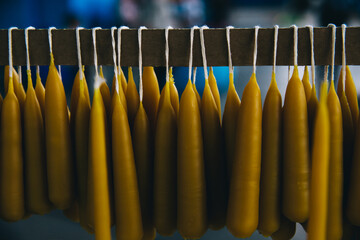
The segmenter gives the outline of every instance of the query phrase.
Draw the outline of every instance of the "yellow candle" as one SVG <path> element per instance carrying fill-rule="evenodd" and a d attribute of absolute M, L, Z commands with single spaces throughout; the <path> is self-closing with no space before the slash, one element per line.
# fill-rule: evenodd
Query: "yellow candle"
<path fill-rule="evenodd" d="M 153 188 L 153 166 L 154 150 L 152 141 L 153 137 L 150 123 L 143 105 L 140 101 L 139 106 L 134 122 L 132 137 L 134 153 L 138 183 L 139 193 L 140 199 L 142 220 L 144 235 L 143 239 L 155 239 L 155 231 L 153 219 L 153 207 L 154 209 L 153 201 L 154 197 Z M 131 87 L 129 84 L 128 89 Z"/>
<path fill-rule="evenodd" d="M 156 122 L 157 113 L 159 100 L 160 98 L 160 92 L 157 78 L 153 67 L 144 67 L 143 70 L 143 105 L 147 114 L 150 124 L 152 131 L 155 132 Z"/>
<path fill-rule="evenodd" d="M 297 66 L 295 66 L 293 75 L 288 83 L 285 96 L 285 100 L 283 108 L 283 156 L 284 160 L 283 167 L 283 183 L 282 210 L 284 215 L 290 220 L 294 222 L 303 222 L 307 220 L 309 211 L 309 147 L 308 126 L 306 96 L 303 86 L 299 78 Z"/>
<path fill-rule="evenodd" d="M 20 105 L 21 115 L 22 117 L 23 115 L 23 108 L 26 96 L 26 94 L 22 84 L 20 81 L 19 76 L 15 69 L 13 67 L 13 81 L 14 91 Z M 5 66 L 4 73 L 4 84 L 5 94 L 6 94 L 8 90 L 9 76 L 9 66 Z"/>
<path fill-rule="evenodd" d="M 334 82 L 332 79 L 330 86 L 329 92 L 327 98 L 327 105 L 329 113 L 330 125 L 330 149 L 329 176 L 328 199 L 327 233 L 326 238 L 330 240 L 334 239 L 341 239 L 342 233 L 342 221 L 343 215 L 342 211 L 343 183 L 343 141 L 342 118 L 341 107 L 339 99 L 335 91 Z"/>
<path fill-rule="evenodd" d="M 122 239 L 126 240 L 129 239 L 140 240 L 143 236 L 143 228 L 141 218 L 141 212 L 137 180 L 131 136 L 127 115 L 125 109 L 122 104 L 119 94 L 115 91 L 112 101 L 113 106 L 112 123 L 112 148 L 113 166 L 114 184 L 115 206 L 116 238 L 120 240 Z M 97 230 L 97 226 L 95 226 L 95 233 Z"/>
<path fill-rule="evenodd" d="M 25 161 L 25 170 L 26 208 L 30 213 L 43 214 L 48 213 L 52 207 L 48 197 L 48 189 L 46 169 L 45 148 L 45 135 L 43 118 L 40 105 L 33 86 L 30 69 L 27 73 L 28 79 L 28 85 L 24 107 L 24 139 Z"/>
<path fill-rule="evenodd" d="M 262 118 L 262 154 L 261 171 L 260 192 L 259 215 L 259 223 L 258 228 L 259 232 L 265 236 L 270 236 L 280 228 L 281 215 L 280 202 L 280 190 L 281 170 L 280 166 L 281 162 L 282 119 L 282 104 L 281 95 L 278 89 L 274 72 L 273 71 L 270 86 L 265 99 Z"/>
<path fill-rule="evenodd" d="M 244 90 L 241 104 L 237 121 L 236 136 L 236 146 L 230 185 L 229 204 L 227 214 L 227 227 L 232 234 L 236 237 L 250 237 L 256 229 L 258 225 L 259 205 L 260 170 L 261 166 L 262 116 L 262 108 L 260 88 L 257 83 L 255 74 L 254 72 Z"/>
<path fill-rule="evenodd" d="M 133 125 L 135 118 L 137 112 L 139 107 L 139 96 L 133 77 L 132 69 L 130 66 L 128 69 L 128 83 L 127 87 L 126 94 L 125 93 L 128 109 L 128 115 L 129 123 L 131 131 L 133 130 Z"/>
<path fill-rule="evenodd" d="M 88 157 L 89 129 L 90 107 L 90 102 L 88 88 L 84 74 L 81 80 L 79 71 L 75 78 L 72 91 L 72 95 L 70 107 L 71 115 L 70 119 L 71 131 L 74 142 L 75 153 L 74 154 L 76 163 L 77 183 L 77 197 L 79 208 L 79 217 L 80 225 L 87 230 L 91 231 L 88 225 L 87 200 L 88 176 Z"/>
<path fill-rule="evenodd" d="M 125 92 L 123 89 L 123 85 L 121 83 L 121 78 L 125 78 L 124 74 L 121 69 L 121 75 L 118 75 L 118 83 L 116 83 L 116 79 L 115 74 L 112 81 L 111 93 L 111 97 L 113 97 L 113 95 L 116 91 L 116 86 L 118 86 L 119 91 L 118 93 L 123 106 L 126 112 L 127 110 L 127 105 L 126 101 Z M 127 85 L 126 81 L 125 79 L 125 82 Z M 110 107 L 113 108 L 113 106 Z M 112 113 L 112 110 L 111 111 Z"/>
<path fill-rule="evenodd" d="M 354 129 L 356 130 L 356 128 L 359 116 L 359 110 L 358 101 L 357 92 L 350 70 L 348 66 L 346 66 L 345 88 L 345 93 L 348 100 L 349 105 L 351 112 Z"/>
<path fill-rule="evenodd" d="M 51 63 L 49 67 L 49 71 L 46 83 L 45 106 L 45 117 L 46 149 L 47 169 L 49 197 L 54 206 L 60 209 L 66 209 L 70 207 L 74 199 L 74 182 L 74 165 L 72 158 L 72 151 L 70 135 L 68 111 L 66 101 L 65 93 L 61 79 L 57 71 L 52 58 Z"/>
<path fill-rule="evenodd" d="M 179 97 L 177 89 L 175 85 L 175 83 L 172 72 L 172 68 L 170 68 L 170 95 L 171 103 L 177 117 L 179 110 Z"/>
<path fill-rule="evenodd" d="M 106 139 L 106 113 L 99 85 L 94 90 L 93 102 L 90 114 L 89 131 L 89 164 L 91 164 L 92 173 L 93 195 L 94 220 L 95 236 L 96 239 L 111 239 L 111 225 L 110 202 L 108 171 L 108 165 Z"/>
<path fill-rule="evenodd" d="M 235 88 L 233 77 L 233 73 L 229 73 L 229 86 L 225 106 L 224 110 L 222 128 L 223 126 L 225 145 L 225 151 L 227 166 L 227 172 L 229 183 L 231 178 L 232 165 L 234 157 L 235 150 L 235 146 L 236 130 L 235 132 L 238 114 L 240 106 L 240 100 Z"/>
<path fill-rule="evenodd" d="M 23 165 L 22 142 L 22 131 L 20 106 L 14 91 L 13 79 L 9 78 L 7 93 L 2 105 L 1 116 L 1 133 L 0 137 L 1 143 L 0 178 L 0 214 L 1 218 L 7 221 L 17 221 L 23 218 L 25 214 L 24 193 Z"/>
<path fill-rule="evenodd" d="M 177 181 L 177 227 L 179 232 L 183 238 L 200 238 L 205 232 L 207 228 L 206 197 L 205 174 L 204 169 L 203 148 L 203 144 L 201 122 L 200 112 L 197 98 L 190 78 L 181 97 L 178 120 L 178 140 Z"/>
<path fill-rule="evenodd" d="M 221 105 L 220 96 L 217 84 L 216 79 L 213 72 L 213 68 L 211 66 L 210 68 L 209 75 L 208 79 L 211 91 L 215 101 L 219 115 L 221 121 Z"/>
<path fill-rule="evenodd" d="M 205 85 L 202 97 L 201 108 L 201 114 L 203 137 L 204 160 L 205 164 L 206 185 L 207 197 L 207 210 L 208 222 L 210 229 L 217 230 L 222 228 L 225 226 L 226 218 L 227 198 L 226 169 L 225 159 L 223 157 L 223 137 L 220 118 L 217 105 L 209 84 L 210 80 L 205 79 Z"/>
<path fill-rule="evenodd" d="M 40 75 L 37 71 L 36 76 L 36 83 L 35 90 L 36 96 L 40 106 L 43 119 L 45 119 L 45 89 L 41 81 Z"/>
<path fill-rule="evenodd" d="M 323 240 L 327 239 L 326 234 L 328 203 L 328 185 L 330 150 L 330 125 L 329 114 L 327 106 L 327 93 L 328 85 L 326 81 L 321 86 L 320 97 L 320 101 L 316 115 L 314 127 L 313 149 L 312 154 L 312 170 L 310 191 L 310 203 L 309 220 L 307 228 L 308 230 L 308 235 L 307 239 Z"/>
<path fill-rule="evenodd" d="M 304 72 L 302 80 L 302 82 L 304 89 L 307 101 L 308 101 L 311 95 L 312 88 L 309 80 L 309 73 L 308 68 L 309 67 L 305 66 Z"/>
<path fill-rule="evenodd" d="M 308 123 L 309 141 L 309 145 L 310 153 L 312 152 L 314 129 L 315 122 L 315 118 L 319 102 L 318 101 L 316 94 L 316 90 L 315 86 L 312 86 L 310 97 L 308 100 L 307 104 L 308 116 Z"/>
<path fill-rule="evenodd" d="M 154 223 L 158 233 L 165 236 L 170 236 L 176 231 L 176 214 L 177 210 L 176 197 L 177 199 L 176 190 L 176 185 L 177 171 L 176 167 L 177 163 L 177 116 L 171 102 L 171 92 L 170 87 L 171 81 L 165 83 L 165 85 L 162 91 L 160 100 L 155 137 L 154 171 Z"/>

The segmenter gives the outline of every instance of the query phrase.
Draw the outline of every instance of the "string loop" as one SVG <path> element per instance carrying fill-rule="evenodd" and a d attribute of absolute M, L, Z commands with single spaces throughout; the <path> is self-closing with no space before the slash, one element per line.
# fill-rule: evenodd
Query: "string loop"
<path fill-rule="evenodd" d="M 273 66 L 272 70 L 274 74 L 275 73 L 276 61 L 277 53 L 278 37 L 278 33 L 279 27 L 280 26 L 276 25 L 274 27 L 274 45 L 273 60 Z"/>
<path fill-rule="evenodd" d="M 345 85 L 346 69 L 346 51 L 345 47 L 346 35 L 346 24 L 342 24 L 341 26 L 342 32 L 342 76 L 344 91 L 345 89 Z"/>
<path fill-rule="evenodd" d="M 118 28 L 117 37 L 117 45 L 118 61 L 118 74 L 120 77 L 121 73 L 121 46 L 122 40 L 121 42 L 122 37 L 121 32 L 125 29 L 129 29 L 129 27 L 125 26 L 120 26 L 122 27 Z"/>
<path fill-rule="evenodd" d="M 298 27 L 295 25 L 290 26 L 293 28 L 294 28 L 294 38 L 293 36 L 294 40 L 294 66 L 297 66 L 298 64 Z"/>
<path fill-rule="evenodd" d="M 197 26 L 193 26 L 190 31 L 190 44 L 189 61 L 189 81 L 191 78 L 192 69 L 193 59 L 193 47 L 194 31 L 195 29 L 199 29 L 199 27 Z M 194 79 L 193 84 L 195 84 L 195 80 Z"/>
<path fill-rule="evenodd" d="M 228 59 L 229 69 L 229 73 L 233 73 L 234 71 L 233 65 L 232 62 L 231 49 L 231 45 L 230 30 L 234 28 L 233 26 L 227 26 L 226 29 L 227 46 L 228 50 Z"/>
<path fill-rule="evenodd" d="M 146 27 L 145 26 L 141 26 L 138 30 L 138 36 L 139 54 L 139 78 L 140 76 L 139 83 L 139 88 L 140 102 L 142 102 L 143 98 L 143 84 L 142 67 L 142 30 L 146 29 Z"/>
<path fill-rule="evenodd" d="M 314 33 L 313 26 L 309 25 L 307 26 L 309 29 L 310 40 L 311 54 L 311 66 L 312 78 L 312 82 L 313 88 L 315 85 L 315 65 L 314 48 Z"/>
<path fill-rule="evenodd" d="M 208 26 L 205 25 L 200 28 L 200 37 L 201 47 L 203 62 L 204 73 L 205 79 L 208 79 L 207 62 L 206 57 L 205 44 L 204 39 L 204 35 L 203 33 L 204 29 L 208 29 Z"/>
<path fill-rule="evenodd" d="M 119 93 L 119 83 L 120 85 L 118 77 L 119 74 L 116 63 L 116 55 L 115 42 L 115 38 L 114 33 L 115 35 L 115 30 L 117 30 L 117 27 L 112 27 L 111 30 L 112 43 L 113 59 L 114 69 L 114 73 L 116 84 L 115 83 L 116 92 Z"/>
<path fill-rule="evenodd" d="M 331 54 L 331 81 L 334 81 L 334 73 L 335 57 L 335 52 L 336 36 L 336 26 L 334 24 L 330 24 L 327 26 L 332 28 L 332 38 L 331 43 L 332 41 Z"/>
<path fill-rule="evenodd" d="M 8 34 L 8 41 L 9 49 L 8 47 L 9 52 L 8 57 L 9 55 L 9 78 L 12 78 L 13 76 L 13 63 L 12 46 L 12 30 L 17 29 L 19 28 L 16 27 L 11 27 L 10 29 L 9 27 Z"/>
<path fill-rule="evenodd" d="M 29 28 L 26 28 L 24 32 L 25 36 L 25 41 L 26 53 L 26 57 L 27 71 L 30 71 L 30 63 L 29 48 L 29 42 L 28 31 L 30 30 L 34 30 L 35 28 L 31 26 L 27 27 Z"/>
<path fill-rule="evenodd" d="M 257 58 L 257 54 L 258 46 L 257 48 L 258 42 L 258 32 L 260 27 L 259 26 L 255 26 L 254 31 L 254 43 L 253 60 L 253 73 L 256 73 L 256 66 Z"/>
<path fill-rule="evenodd" d="M 83 77 L 82 64 L 81 50 L 80 37 L 80 30 L 84 28 L 82 27 L 77 27 L 75 32 L 76 34 L 77 53 L 78 61 L 79 72 L 80 80 L 82 80 L 84 76 Z"/>
<path fill-rule="evenodd" d="M 166 82 L 170 81 L 169 80 L 169 40 L 168 42 L 169 29 L 174 29 L 170 26 L 168 26 L 165 30 L 165 52 L 166 68 Z"/>

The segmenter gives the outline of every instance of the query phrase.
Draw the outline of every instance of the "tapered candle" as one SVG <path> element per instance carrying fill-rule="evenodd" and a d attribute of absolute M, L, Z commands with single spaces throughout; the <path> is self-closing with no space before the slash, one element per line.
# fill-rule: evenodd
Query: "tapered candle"
<path fill-rule="evenodd" d="M 212 67 L 210 67 L 209 75 L 208 79 L 211 91 L 215 101 L 219 115 L 221 121 L 221 105 L 220 96 L 216 80 Z"/>
<path fill-rule="evenodd" d="M 309 79 L 309 73 L 307 65 L 306 67 L 305 65 L 303 77 L 302 80 L 302 82 L 304 89 L 307 101 L 308 101 L 311 95 L 311 89 L 312 89 Z"/>
<path fill-rule="evenodd" d="M 131 132 L 133 130 L 133 126 L 136 114 L 138 110 L 139 106 L 139 102 L 140 102 L 139 98 L 139 94 L 136 87 L 133 77 L 133 74 L 132 69 L 130 66 L 128 69 L 128 84 L 125 96 L 126 96 L 126 98 L 128 109 L 128 116 L 130 128 Z"/>

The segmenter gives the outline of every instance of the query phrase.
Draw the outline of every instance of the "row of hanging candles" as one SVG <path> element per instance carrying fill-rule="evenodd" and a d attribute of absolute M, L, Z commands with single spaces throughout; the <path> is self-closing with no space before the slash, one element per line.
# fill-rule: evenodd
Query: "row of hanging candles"
<path fill-rule="evenodd" d="M 111 92 L 97 66 L 96 35 L 97 28 L 93 29 L 95 77 L 94 95 L 92 107 L 81 62 L 79 28 L 77 32 L 79 71 L 74 81 L 69 112 L 66 103 L 64 89 L 52 55 L 45 89 L 37 73 L 35 89 L 32 84 L 29 60 L 28 56 L 28 88 L 25 92 L 11 61 L 11 43 L 9 49 L 10 65 L 5 72 L 5 98 L 1 105 L 0 218 L 9 221 L 16 221 L 27 217 L 31 214 L 44 214 L 55 208 L 62 209 L 69 218 L 78 221 L 88 232 L 95 233 L 96 239 L 111 239 L 110 228 L 115 223 L 117 239 L 153 239 L 156 233 L 167 236 L 178 230 L 184 238 L 200 238 L 208 227 L 217 230 L 226 226 L 235 237 L 249 237 L 257 228 L 263 235 L 278 239 L 289 239 L 295 234 L 295 222 L 300 222 L 308 232 L 308 239 L 337 239 L 350 234 L 351 225 L 360 226 L 358 177 L 360 152 L 353 144 L 360 144 L 360 131 L 357 127 L 359 113 L 355 86 L 343 55 L 343 68 L 336 94 L 334 85 L 333 62 L 329 93 L 325 79 L 320 92 L 320 102 L 316 97 L 314 74 L 313 41 L 312 45 L 312 88 L 309 79 L 309 73 L 306 66 L 302 82 L 298 76 L 297 63 L 297 28 L 294 26 L 294 72 L 288 83 L 283 107 L 275 76 L 275 68 L 278 27 L 274 32 L 274 63 L 271 83 L 262 109 L 260 92 L 256 78 L 257 37 L 258 27 L 255 28 L 255 38 L 252 76 L 244 90 L 241 103 L 234 86 L 230 44 L 230 26 L 226 30 L 228 42 L 230 81 L 224 113 L 221 120 L 220 98 L 212 68 L 208 76 L 202 26 L 200 34 L 205 75 L 205 87 L 201 98 L 196 89 L 195 83 L 191 81 L 192 53 L 189 59 L 189 80 L 180 100 L 168 64 L 168 28 L 165 33 L 167 68 L 166 84 L 160 93 L 156 76 L 153 67 L 142 67 L 141 36 L 142 26 L 139 30 L 139 64 L 140 84 L 138 93 L 130 68 L 127 82 L 116 58 L 114 34 L 116 28 L 112 28 L 114 73 Z M 332 60 L 334 58 L 335 26 L 333 30 Z M 190 42 L 192 51 L 194 27 L 191 32 Z M 345 27 L 343 27 L 343 54 L 345 40 Z M 52 50 L 51 33 L 49 28 L 50 51 Z M 12 37 L 9 30 L 9 44 Z"/>

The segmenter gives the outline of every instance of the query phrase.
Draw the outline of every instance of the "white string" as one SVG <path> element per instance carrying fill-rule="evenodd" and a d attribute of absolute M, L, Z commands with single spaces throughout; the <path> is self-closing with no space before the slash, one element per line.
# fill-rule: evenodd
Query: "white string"
<path fill-rule="evenodd" d="M 208 26 L 205 25 L 200 28 L 200 37 L 201 47 L 203 62 L 204 73 L 205 79 L 208 79 L 207 64 L 206 55 L 205 46 L 203 30 L 206 29 L 208 29 Z"/>
<path fill-rule="evenodd" d="M 274 45 L 273 60 L 273 70 L 272 68 L 273 73 L 275 73 L 276 61 L 277 53 L 278 37 L 278 33 L 279 27 L 280 26 L 276 25 L 274 27 Z"/>
<path fill-rule="evenodd" d="M 49 48 L 51 56 L 53 53 L 53 49 L 52 46 L 53 48 L 52 41 L 52 30 L 57 29 L 54 27 L 49 27 L 48 32 L 48 34 Z"/>
<path fill-rule="evenodd" d="M 40 68 L 38 64 L 36 67 L 36 74 L 40 76 Z"/>
<path fill-rule="evenodd" d="M 36 29 L 35 28 L 31 26 L 27 28 L 26 28 L 24 32 L 25 32 L 25 40 L 26 54 L 26 58 L 27 70 L 30 71 L 30 64 L 29 49 L 29 44 L 28 31 L 31 29 L 32 30 Z"/>
<path fill-rule="evenodd" d="M 193 62 L 193 47 L 194 31 L 195 29 L 199 29 L 199 27 L 197 26 L 193 26 L 190 31 L 190 45 L 189 62 L 189 79 L 191 79 L 192 66 Z M 195 81 L 192 83 L 195 84 Z"/>
<path fill-rule="evenodd" d="M 94 62 L 96 77 L 100 76 L 99 75 L 98 70 L 98 61 L 97 54 L 96 37 L 96 30 L 101 29 L 101 27 L 96 27 L 92 29 L 93 46 L 94 50 Z"/>
<path fill-rule="evenodd" d="M 143 88 L 142 65 L 142 30 L 147 28 L 145 26 L 141 26 L 138 30 L 138 36 L 139 54 L 139 84 L 140 102 L 142 102 L 143 98 Z"/>
<path fill-rule="evenodd" d="M 115 38 L 114 34 L 116 29 L 117 31 L 117 27 L 112 27 L 111 29 L 112 45 L 113 55 L 114 71 L 115 78 L 116 84 L 115 83 L 116 92 L 119 93 L 119 81 L 118 77 L 119 73 L 117 69 L 116 60 L 116 55 L 115 42 Z"/>
<path fill-rule="evenodd" d="M 77 27 L 76 30 L 76 36 L 77 52 L 78 62 L 79 72 L 80 80 L 84 79 L 83 78 L 82 63 L 81 51 L 80 34 L 80 30 L 84 28 L 82 27 Z"/>
<path fill-rule="evenodd" d="M 165 50 L 166 67 L 166 82 L 170 81 L 169 80 L 169 43 L 168 39 L 169 29 L 174 29 L 170 26 L 168 26 L 165 30 L 165 43 L 166 41 Z"/>
<path fill-rule="evenodd" d="M 61 65 L 58 65 L 58 70 L 59 68 L 58 72 L 61 80 L 62 80 L 61 67 Z"/>
<path fill-rule="evenodd" d="M 193 83 L 195 86 L 196 79 L 196 75 L 197 67 L 194 67 L 193 72 Z"/>
<path fill-rule="evenodd" d="M 19 82 L 22 83 L 22 70 L 21 66 L 18 66 L 18 70 Z"/>
<path fill-rule="evenodd" d="M 309 25 L 307 26 L 309 29 L 310 40 L 311 54 L 311 64 L 312 80 L 312 85 L 315 86 L 315 65 L 314 48 L 314 33 L 313 26 Z"/>
<path fill-rule="evenodd" d="M 335 80 L 334 79 L 334 73 L 335 57 L 335 52 L 336 36 L 336 26 L 334 24 L 330 24 L 327 26 L 332 28 L 332 39 L 331 56 L 331 81 Z"/>
<path fill-rule="evenodd" d="M 325 83 L 328 79 L 328 69 L 329 65 L 327 65 L 325 66 L 324 77 L 324 81 Z"/>
<path fill-rule="evenodd" d="M 342 71 L 343 87 L 345 91 L 345 84 L 346 68 L 346 57 L 345 42 L 346 38 L 345 40 L 346 34 L 346 25 L 344 24 L 341 25 L 342 31 Z"/>
<path fill-rule="evenodd" d="M 289 65 L 288 67 L 288 81 L 289 81 L 291 77 L 290 70 L 291 70 Z"/>
<path fill-rule="evenodd" d="M 126 26 L 122 26 L 118 29 L 117 36 L 117 45 L 118 61 L 118 74 L 120 77 L 121 71 L 121 45 L 122 41 L 121 40 L 122 38 L 121 33 L 123 29 L 130 29 Z"/>
<path fill-rule="evenodd" d="M 298 62 L 298 27 L 295 25 L 290 26 L 293 28 L 294 28 L 294 66 L 297 66 Z"/>
<path fill-rule="evenodd" d="M 230 34 L 230 30 L 234 28 L 233 26 L 227 26 L 226 29 L 227 46 L 228 50 L 228 61 L 229 69 L 229 73 L 233 73 L 234 70 L 232 62 L 231 49 L 231 43 Z"/>
<path fill-rule="evenodd" d="M 10 29 L 9 27 L 8 34 L 8 43 L 9 49 L 8 47 L 9 53 L 8 52 L 9 59 L 9 78 L 12 78 L 13 76 L 13 64 L 12 47 L 12 30 L 17 29 L 17 27 L 11 27 Z"/>
<path fill-rule="evenodd" d="M 260 27 L 259 26 L 255 26 L 255 27 L 254 31 L 255 29 L 254 44 L 253 59 L 253 73 L 256 73 L 256 67 L 257 57 L 257 53 L 258 37 L 258 32 Z"/>

